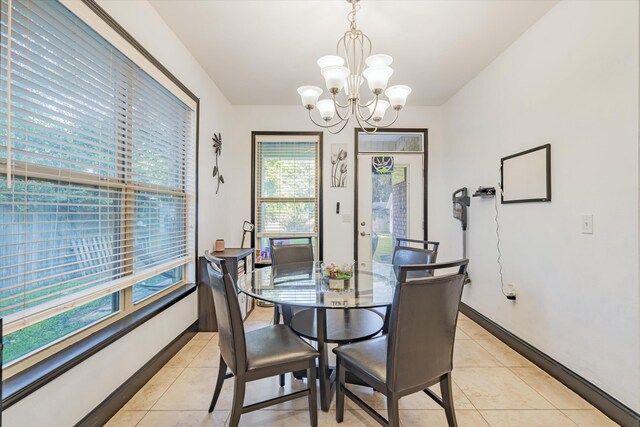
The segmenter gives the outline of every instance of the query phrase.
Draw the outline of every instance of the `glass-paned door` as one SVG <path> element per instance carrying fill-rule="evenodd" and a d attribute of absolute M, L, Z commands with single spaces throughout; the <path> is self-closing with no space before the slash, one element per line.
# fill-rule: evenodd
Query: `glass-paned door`
<path fill-rule="evenodd" d="M 391 263 L 393 251 L 397 238 L 423 239 L 424 190 L 423 185 L 423 156 L 418 154 L 398 154 L 394 153 L 378 154 L 362 154 L 358 154 L 358 203 L 357 234 L 358 262 L 373 262 Z"/>

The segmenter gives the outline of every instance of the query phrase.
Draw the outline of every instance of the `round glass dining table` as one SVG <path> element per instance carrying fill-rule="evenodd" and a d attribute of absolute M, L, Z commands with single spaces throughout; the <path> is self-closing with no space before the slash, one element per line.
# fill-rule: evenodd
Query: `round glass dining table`
<path fill-rule="evenodd" d="M 292 307 L 313 308 L 316 312 L 316 334 L 320 356 L 319 363 L 320 397 L 322 411 L 328 411 L 335 386 L 335 371 L 330 369 L 328 362 L 326 310 L 370 308 L 390 306 L 393 300 L 393 295 L 397 281 L 392 265 L 377 263 L 355 263 L 353 270 L 353 276 L 349 279 L 338 281 L 331 281 L 323 276 L 320 263 L 312 262 L 281 264 L 275 267 L 265 267 L 246 274 L 238 279 L 238 287 L 240 291 L 253 298 L 282 306 L 284 311 Z"/>

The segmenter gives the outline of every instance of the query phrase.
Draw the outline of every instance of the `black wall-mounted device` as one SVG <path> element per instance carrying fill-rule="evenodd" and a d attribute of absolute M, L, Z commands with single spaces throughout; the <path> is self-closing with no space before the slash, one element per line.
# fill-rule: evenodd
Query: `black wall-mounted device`
<path fill-rule="evenodd" d="M 465 186 L 455 191 L 452 196 L 453 206 L 453 217 L 461 221 L 463 230 L 467 230 L 467 210 L 470 205 L 470 199 L 468 195 L 468 190 Z"/>
<path fill-rule="evenodd" d="M 453 217 L 461 222 L 462 227 L 463 249 L 463 258 L 467 258 L 467 229 L 468 209 L 470 205 L 470 198 L 468 195 L 468 190 L 466 186 L 455 191 L 452 196 L 453 208 Z M 467 271 L 467 273 L 463 284 L 470 284 L 471 280 Z"/>
<path fill-rule="evenodd" d="M 484 187 L 480 186 L 473 195 L 473 197 L 477 197 L 488 198 L 495 197 L 496 193 L 496 191 L 495 187 Z"/>

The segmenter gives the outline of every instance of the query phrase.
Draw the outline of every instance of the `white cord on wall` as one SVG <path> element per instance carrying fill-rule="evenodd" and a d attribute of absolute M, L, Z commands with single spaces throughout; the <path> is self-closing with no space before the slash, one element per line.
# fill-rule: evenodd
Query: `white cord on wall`
<path fill-rule="evenodd" d="M 506 298 L 510 296 L 505 292 L 504 288 L 503 267 L 501 261 L 502 254 L 500 248 L 499 220 L 499 215 L 497 199 L 498 193 L 494 197 L 495 216 L 494 218 L 496 225 L 496 238 L 497 236 L 496 246 L 498 255 L 497 258 L 497 262 L 499 267 L 498 271 L 500 276 L 501 287 L 501 291 Z M 499 181 L 498 187 L 502 196 L 503 193 L 502 184 L 503 183 Z"/>

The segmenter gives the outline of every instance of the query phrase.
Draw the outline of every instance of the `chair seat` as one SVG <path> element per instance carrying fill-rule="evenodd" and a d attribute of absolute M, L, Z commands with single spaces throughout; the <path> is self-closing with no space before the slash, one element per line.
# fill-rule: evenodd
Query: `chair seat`
<path fill-rule="evenodd" d="M 341 363 L 349 370 L 359 370 L 381 384 L 386 384 L 387 358 L 387 335 L 361 342 L 343 345 L 333 349 L 333 352 L 340 357 Z"/>
<path fill-rule="evenodd" d="M 245 334 L 248 371 L 249 370 L 273 366 L 281 364 L 293 363 L 312 359 L 318 356 L 318 352 L 310 345 L 301 339 L 286 325 L 279 324 L 248 332 Z"/>

